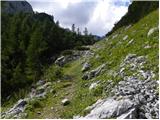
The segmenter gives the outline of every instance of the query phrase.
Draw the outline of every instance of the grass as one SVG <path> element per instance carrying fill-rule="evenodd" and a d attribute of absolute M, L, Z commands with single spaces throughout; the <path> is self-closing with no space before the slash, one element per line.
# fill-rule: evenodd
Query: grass
<path fill-rule="evenodd" d="M 137 23 L 133 25 L 129 29 L 125 30 L 125 27 L 121 28 L 113 33 L 114 34 L 110 36 L 109 36 L 106 41 L 106 37 L 103 41 L 98 42 L 100 43 L 95 44 L 95 46 L 102 46 L 102 49 L 94 49 L 94 50 L 100 57 L 98 60 L 96 59 L 91 58 L 90 60 L 93 68 L 98 66 L 103 63 L 106 62 L 108 63 L 108 67 L 106 71 L 112 70 L 117 71 L 122 60 L 130 53 L 137 54 L 137 56 L 147 56 L 147 63 L 144 67 L 147 69 L 153 68 L 154 73 L 156 73 L 156 78 L 158 78 L 158 43 L 159 45 L 158 38 L 158 31 L 154 32 L 150 37 L 147 37 L 147 34 L 150 29 L 154 27 L 158 26 L 158 10 L 156 10 Z M 101 75 L 101 76 L 99 79 L 101 78 L 103 79 L 112 78 L 107 75 Z M 145 46 L 148 45 L 152 47 L 149 49 L 144 49 L 144 45 Z M 125 36 L 128 35 L 128 38 L 125 40 L 123 40 L 124 35 Z M 133 43 L 129 45 L 128 44 L 129 41 L 132 40 L 133 38 Z M 111 37 L 115 35 L 119 35 L 116 38 L 112 39 L 113 38 Z M 122 42 L 121 43 L 121 44 L 118 43 Z"/>
<path fill-rule="evenodd" d="M 81 64 L 81 60 L 77 60 L 77 61 L 72 62 L 67 65 L 63 68 L 63 73 L 65 77 L 65 75 L 72 76 L 72 79 L 67 80 L 63 79 L 53 84 L 53 88 L 56 92 L 54 95 L 51 93 L 50 92 L 47 98 L 44 102 L 44 104 L 43 108 L 34 108 L 34 110 L 33 112 L 31 108 L 31 111 L 27 111 L 29 115 L 28 114 L 28 118 L 71 118 L 75 115 L 79 114 L 83 114 L 83 110 L 89 105 L 93 104 L 99 97 L 100 99 L 101 94 L 98 94 L 96 93 L 100 91 L 100 89 L 96 89 L 95 92 L 91 93 L 88 88 L 88 87 L 89 86 L 85 87 L 85 84 L 89 84 L 90 81 L 85 81 L 81 79 L 82 74 L 81 71 L 82 66 Z M 61 102 L 64 98 L 68 98 L 70 100 L 70 104 L 66 106 L 62 106 Z M 38 114 L 34 111 L 39 111 L 42 114 Z M 50 108 L 54 107 L 53 108 L 53 109 Z"/>

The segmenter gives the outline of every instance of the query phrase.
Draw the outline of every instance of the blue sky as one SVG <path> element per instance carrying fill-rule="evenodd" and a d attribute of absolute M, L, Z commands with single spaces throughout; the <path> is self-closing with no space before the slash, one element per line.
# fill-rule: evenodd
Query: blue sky
<path fill-rule="evenodd" d="M 59 20 L 61 26 L 65 28 L 71 28 L 72 24 L 75 24 L 77 28 L 78 26 L 82 32 L 86 26 L 87 27 L 89 32 L 92 32 L 90 33 L 102 36 L 106 34 L 107 32 L 111 30 L 114 25 L 115 21 L 116 22 L 127 12 L 129 4 L 130 4 L 130 0 L 46 0 L 28 0 L 28 1 L 32 6 L 34 11 L 40 12 L 44 12 L 50 14 L 54 16 L 55 20 Z"/>

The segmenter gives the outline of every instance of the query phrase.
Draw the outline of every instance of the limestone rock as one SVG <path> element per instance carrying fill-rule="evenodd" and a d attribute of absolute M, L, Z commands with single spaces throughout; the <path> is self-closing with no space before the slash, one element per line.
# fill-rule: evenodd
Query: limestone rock
<path fill-rule="evenodd" d="M 127 111 L 127 112 L 123 114 L 116 118 L 119 119 L 136 119 L 137 117 L 137 113 L 136 108 L 133 108 Z"/>
<path fill-rule="evenodd" d="M 44 80 L 39 80 L 36 84 L 37 86 L 41 86 L 45 84 L 47 82 Z"/>
<path fill-rule="evenodd" d="M 64 99 L 61 101 L 63 106 L 65 106 L 69 104 L 71 102 L 69 100 L 65 98 L 66 99 Z"/>
<path fill-rule="evenodd" d="M 104 69 L 104 68 L 106 64 L 103 64 L 101 65 L 95 69 L 90 71 L 89 73 L 88 71 L 83 74 L 82 79 L 86 80 L 89 79 L 93 78 L 97 76 L 101 73 L 102 69 Z"/>
<path fill-rule="evenodd" d="M 153 27 L 155 28 L 152 28 L 149 30 L 147 35 L 148 37 L 154 33 L 154 32 L 158 30 L 158 27 Z"/>
<path fill-rule="evenodd" d="M 145 56 L 138 56 L 135 54 L 128 54 L 125 58 L 120 65 L 120 68 L 118 72 L 121 77 L 122 80 L 115 86 L 111 88 L 109 93 L 110 93 L 109 97 L 105 99 L 101 99 L 91 106 L 89 106 L 84 110 L 90 111 L 90 113 L 83 117 L 78 117 L 81 118 L 92 118 L 96 119 L 101 118 L 108 118 L 127 119 L 144 119 L 148 118 L 153 119 L 158 119 L 159 117 L 159 105 L 158 100 L 159 102 L 159 96 L 157 92 L 158 86 L 158 82 L 154 79 L 155 75 L 152 70 L 144 70 L 143 67 L 144 64 L 148 64 L 146 62 L 147 57 Z M 132 74 L 134 75 L 129 76 L 125 74 L 125 69 L 132 71 L 133 69 L 135 73 Z M 105 84 L 103 84 L 104 88 L 106 85 L 105 92 L 107 88 L 108 90 L 108 85 L 109 83 Z M 96 86 L 93 83 L 92 86 Z"/>
<path fill-rule="evenodd" d="M 119 35 L 117 34 L 113 36 L 112 35 L 112 39 L 114 39 Z"/>
<path fill-rule="evenodd" d="M 90 64 L 87 62 L 85 63 L 84 64 L 81 71 L 83 72 L 88 70 L 90 68 Z"/>
<path fill-rule="evenodd" d="M 148 45 L 143 48 L 147 49 L 150 49 L 152 47 Z"/>
<path fill-rule="evenodd" d="M 56 64 L 60 66 L 62 66 L 65 60 L 65 56 L 62 56 L 56 59 L 58 60 L 55 61 L 55 65 Z"/>
<path fill-rule="evenodd" d="M 98 105 L 94 106 L 94 107 L 89 114 L 84 117 L 85 119 L 88 118 L 93 119 L 91 118 L 97 119 L 101 119 L 105 118 L 105 119 L 118 116 L 121 114 L 125 112 L 132 107 L 133 103 L 129 100 L 125 99 L 127 100 L 123 100 L 117 101 L 112 98 L 108 98 L 110 99 L 106 99 L 105 101 L 100 101 L 99 103 L 95 103 Z"/>
<path fill-rule="evenodd" d="M 128 43 L 127 45 L 129 45 L 133 43 L 134 39 L 131 39 Z"/>
<path fill-rule="evenodd" d="M 94 83 L 92 83 L 89 88 L 89 90 L 91 90 L 97 87 L 98 85 L 98 83 L 96 82 Z"/>
<path fill-rule="evenodd" d="M 127 35 L 123 37 L 123 40 L 126 40 L 128 37 L 128 35 Z"/>

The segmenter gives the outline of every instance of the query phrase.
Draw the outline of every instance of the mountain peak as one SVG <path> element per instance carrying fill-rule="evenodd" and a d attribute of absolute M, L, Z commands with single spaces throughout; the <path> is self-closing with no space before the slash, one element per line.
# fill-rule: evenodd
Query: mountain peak
<path fill-rule="evenodd" d="M 4 2 L 3 0 L 2 5 L 2 14 L 3 12 L 7 13 L 11 13 L 14 14 L 12 13 L 22 12 L 33 13 L 33 10 L 31 5 L 26 1 L 6 1 Z"/>

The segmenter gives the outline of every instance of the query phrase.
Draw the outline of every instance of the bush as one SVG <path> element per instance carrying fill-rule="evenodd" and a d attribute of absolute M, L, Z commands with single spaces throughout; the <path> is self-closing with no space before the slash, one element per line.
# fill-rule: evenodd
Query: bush
<path fill-rule="evenodd" d="M 90 48 L 88 47 L 82 46 L 78 46 L 74 48 L 77 50 L 83 50 L 81 51 L 86 50 L 90 50 Z"/>
<path fill-rule="evenodd" d="M 62 78 L 63 74 L 62 68 L 58 66 L 54 65 L 50 67 L 46 70 L 46 71 L 44 75 L 44 79 L 48 80 L 49 81 L 54 81 L 58 79 Z"/>
<path fill-rule="evenodd" d="M 66 50 L 61 53 L 61 54 L 65 56 L 66 55 L 70 55 L 74 53 L 70 50 Z"/>
<path fill-rule="evenodd" d="M 30 109 L 35 108 L 41 108 L 42 106 L 42 104 L 40 100 L 36 99 L 31 101 L 30 101 L 29 105 Z"/>

